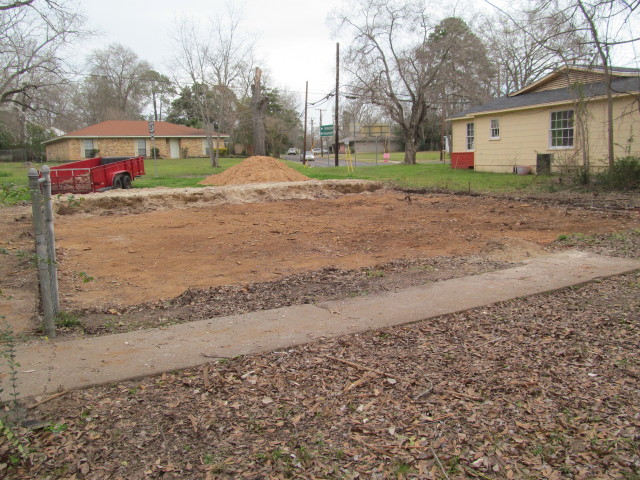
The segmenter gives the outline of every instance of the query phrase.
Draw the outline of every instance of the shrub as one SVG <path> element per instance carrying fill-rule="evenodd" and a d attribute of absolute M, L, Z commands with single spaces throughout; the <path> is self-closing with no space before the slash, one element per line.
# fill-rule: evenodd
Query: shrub
<path fill-rule="evenodd" d="M 589 184 L 591 179 L 591 175 L 588 167 L 578 167 L 575 171 L 575 181 L 580 185 L 587 185 Z"/>
<path fill-rule="evenodd" d="M 11 182 L 7 183 L 0 184 L 0 205 L 13 205 L 18 203 L 23 202 L 29 201 L 30 197 L 29 188 L 23 185 L 17 185 Z"/>
<path fill-rule="evenodd" d="M 640 188 L 640 157 L 634 156 L 627 156 L 616 160 L 614 164 L 597 177 L 597 183 L 604 188 L 614 190 L 630 190 Z"/>

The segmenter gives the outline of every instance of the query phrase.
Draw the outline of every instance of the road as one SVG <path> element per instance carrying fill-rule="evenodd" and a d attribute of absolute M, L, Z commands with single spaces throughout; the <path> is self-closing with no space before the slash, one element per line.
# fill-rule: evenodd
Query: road
<path fill-rule="evenodd" d="M 316 156 L 314 162 L 307 162 L 311 165 L 317 167 L 331 167 L 335 166 L 335 158 L 333 154 L 330 154 L 323 157 Z M 375 166 L 376 162 L 367 162 L 353 161 L 353 167 L 360 167 Z M 281 155 L 281 158 L 287 160 L 301 163 L 300 155 Z M 387 165 L 396 164 L 399 162 L 384 162 L 381 157 L 378 162 L 378 165 Z M 339 166 L 347 166 L 347 162 L 343 155 L 339 160 Z"/>

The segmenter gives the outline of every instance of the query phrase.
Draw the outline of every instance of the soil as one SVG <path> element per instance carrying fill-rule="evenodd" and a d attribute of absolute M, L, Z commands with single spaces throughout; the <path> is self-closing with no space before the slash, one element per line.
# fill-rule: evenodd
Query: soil
<path fill-rule="evenodd" d="M 286 350 L 214 361 L 199 368 L 33 399 L 26 406 L 4 405 L 16 441 L 4 429 L 0 435 L 0 476 L 9 479 L 283 479 L 287 478 L 374 479 L 629 479 L 640 476 L 640 365 L 636 354 L 640 338 L 639 271 L 555 292 L 517 299 L 408 325 L 315 342 Z M 505 267 L 555 249 L 577 248 L 602 254 L 640 258 L 640 196 L 544 195 L 528 198 L 382 190 L 375 186 L 349 183 L 328 189 L 308 181 L 252 187 L 216 187 L 212 190 L 122 192 L 58 200 L 56 220 L 63 310 L 77 310 L 80 324 L 60 327 L 61 336 L 112 332 L 342 296 L 361 295 Z M 0 237 L 5 254 L 0 270 L 3 305 L 12 307 L 8 320 L 24 317 L 23 328 L 35 327 L 35 277 L 28 252 L 34 247 L 27 207 L 0 208 Z"/>
<path fill-rule="evenodd" d="M 310 179 L 297 171 L 287 166 L 281 161 L 273 157 L 261 156 L 254 156 L 248 158 L 237 165 L 226 170 L 218 174 L 212 175 L 198 183 L 202 185 L 237 185 L 255 183 L 267 183 L 297 181 L 305 181 Z"/>
<path fill-rule="evenodd" d="M 211 316 L 368 293 L 503 268 L 544 252 L 559 236 L 574 233 L 601 234 L 631 230 L 640 226 L 636 197 L 514 198 L 495 196 L 402 192 L 348 182 L 330 192 L 311 181 L 180 190 L 138 189 L 57 200 L 56 232 L 61 309 L 79 316 L 79 320 L 62 324 L 60 335 L 105 333 L 205 318 Z M 33 248 L 30 219 L 27 207 L 1 208 L 0 237 L 9 253 L 0 267 L 0 289 L 11 301 L 3 302 L 2 313 L 17 332 L 36 332 L 39 320 L 36 308 L 36 277 L 28 256 L 18 254 Z"/>

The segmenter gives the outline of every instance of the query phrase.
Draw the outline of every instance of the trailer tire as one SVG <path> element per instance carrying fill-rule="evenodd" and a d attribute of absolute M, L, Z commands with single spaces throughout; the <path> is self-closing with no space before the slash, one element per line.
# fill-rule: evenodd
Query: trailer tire
<path fill-rule="evenodd" d="M 119 189 L 123 188 L 123 180 L 121 175 L 116 175 L 113 179 L 113 184 L 112 182 L 113 188 L 114 189 Z"/>
<path fill-rule="evenodd" d="M 122 178 L 122 188 L 125 189 L 131 189 L 132 187 L 132 181 L 130 176 L 128 175 L 124 175 Z"/>

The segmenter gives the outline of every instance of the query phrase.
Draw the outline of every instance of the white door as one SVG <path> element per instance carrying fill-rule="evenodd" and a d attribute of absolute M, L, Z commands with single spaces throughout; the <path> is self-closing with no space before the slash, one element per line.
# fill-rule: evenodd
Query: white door
<path fill-rule="evenodd" d="M 179 140 L 180 139 L 170 139 L 170 154 L 171 158 L 180 158 Z"/>

